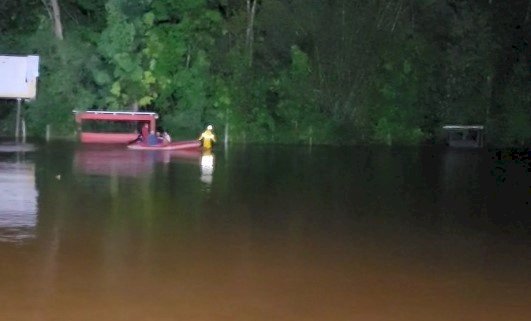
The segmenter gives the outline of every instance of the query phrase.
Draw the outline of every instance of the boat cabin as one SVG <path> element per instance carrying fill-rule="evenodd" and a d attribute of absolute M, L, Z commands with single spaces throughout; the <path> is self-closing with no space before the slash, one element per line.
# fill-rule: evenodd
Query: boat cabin
<path fill-rule="evenodd" d="M 84 143 L 127 143 L 137 138 L 140 130 L 143 125 L 147 123 L 150 129 L 156 128 L 156 121 L 158 118 L 158 114 L 153 112 L 139 112 L 117 111 L 73 111 L 77 125 L 80 141 Z"/>
<path fill-rule="evenodd" d="M 442 127 L 445 130 L 447 139 L 447 144 L 452 147 L 456 147 L 475 148 L 483 147 L 484 141 L 484 126 L 478 125 L 447 125 Z"/>

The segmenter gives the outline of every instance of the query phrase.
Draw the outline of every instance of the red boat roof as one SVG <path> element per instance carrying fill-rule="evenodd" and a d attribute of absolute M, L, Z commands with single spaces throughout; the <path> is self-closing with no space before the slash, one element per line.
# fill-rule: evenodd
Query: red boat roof
<path fill-rule="evenodd" d="M 153 112 L 140 112 L 118 111 L 74 111 L 73 112 L 75 115 L 76 122 L 80 122 L 83 120 L 100 120 L 123 121 L 152 121 L 158 118 L 158 114 Z"/>

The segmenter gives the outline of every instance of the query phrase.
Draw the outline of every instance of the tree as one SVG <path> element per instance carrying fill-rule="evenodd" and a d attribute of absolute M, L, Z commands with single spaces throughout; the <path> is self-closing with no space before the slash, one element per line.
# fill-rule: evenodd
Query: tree
<path fill-rule="evenodd" d="M 249 66 L 252 66 L 253 56 L 254 34 L 254 24 L 256 13 L 256 9 L 258 0 L 246 0 L 247 23 L 246 34 L 246 45 L 248 53 L 248 60 Z"/>
<path fill-rule="evenodd" d="M 212 117 L 221 118 L 222 111 L 210 112 L 215 109 L 219 109 L 220 103 L 215 99 L 218 88 L 213 84 L 222 85 L 219 78 L 214 77 L 211 72 L 211 62 L 216 43 L 215 39 L 219 36 L 220 31 L 221 17 L 218 11 L 211 9 L 206 1 L 198 1 L 192 0 L 175 2 L 159 0 L 153 2 L 151 6 L 153 17 L 153 26 L 146 35 L 146 44 L 145 53 L 150 62 L 150 67 L 155 80 L 154 86 L 159 94 L 154 102 L 156 110 L 165 115 L 163 121 L 164 125 L 174 132 L 180 134 L 196 132 Z"/>
<path fill-rule="evenodd" d="M 101 85 L 110 85 L 110 94 L 106 100 L 109 108 L 122 109 L 126 106 L 137 111 L 139 107 L 150 105 L 157 94 L 151 86 L 155 81 L 150 70 L 149 61 L 143 48 L 146 46 L 146 35 L 153 26 L 153 14 L 148 11 L 150 1 L 141 1 L 134 4 L 127 0 L 110 0 L 106 3 L 107 17 L 107 26 L 103 31 L 98 42 L 98 50 L 108 64 L 108 68 L 104 68 L 97 71 L 96 78 Z"/>
<path fill-rule="evenodd" d="M 50 0 L 51 5 L 52 9 L 52 13 L 54 25 L 54 33 L 56 37 L 60 40 L 63 40 L 63 27 L 60 14 L 60 9 L 59 5 L 58 0 Z"/>

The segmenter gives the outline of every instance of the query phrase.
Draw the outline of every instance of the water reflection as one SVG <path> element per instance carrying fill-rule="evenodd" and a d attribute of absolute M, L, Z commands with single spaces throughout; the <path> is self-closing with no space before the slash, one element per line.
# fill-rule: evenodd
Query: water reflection
<path fill-rule="evenodd" d="M 212 184 L 213 179 L 214 165 L 214 156 L 211 150 L 205 150 L 202 155 L 201 158 L 201 176 L 200 178 L 202 182 L 209 185 Z"/>
<path fill-rule="evenodd" d="M 202 153 L 198 150 L 157 151 L 139 151 L 126 149 L 122 146 L 108 146 L 81 146 L 75 151 L 74 162 L 74 167 L 77 173 L 88 175 L 105 176 L 117 177 L 115 176 L 133 177 L 148 176 L 153 173 L 156 164 L 168 164 L 172 162 L 198 164 Z"/>
<path fill-rule="evenodd" d="M 80 173 L 89 175 L 112 176 L 137 176 L 149 174 L 152 172 L 155 162 L 165 160 L 160 154 L 138 151 L 130 151 L 122 147 L 110 146 L 90 146 L 86 147 L 81 147 L 75 151 L 74 162 L 74 169 Z"/>
<path fill-rule="evenodd" d="M 0 162 L 0 241 L 15 242 L 24 240 L 35 237 L 35 228 L 37 224 L 37 198 L 38 194 L 35 183 L 35 166 L 31 163 L 18 163 Z"/>

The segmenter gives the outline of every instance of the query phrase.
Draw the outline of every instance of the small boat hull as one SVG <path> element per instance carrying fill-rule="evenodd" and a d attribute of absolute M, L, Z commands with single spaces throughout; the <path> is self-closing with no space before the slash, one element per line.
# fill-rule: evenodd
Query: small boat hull
<path fill-rule="evenodd" d="M 139 143 L 131 144 L 127 146 L 128 149 L 137 150 L 154 150 L 152 151 L 161 150 L 179 150 L 194 149 L 198 149 L 201 147 L 201 143 L 198 141 L 179 141 L 163 145 L 163 144 L 152 145 L 148 145 L 143 143 Z"/>

